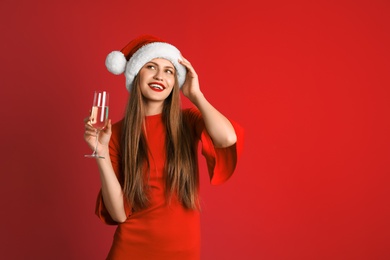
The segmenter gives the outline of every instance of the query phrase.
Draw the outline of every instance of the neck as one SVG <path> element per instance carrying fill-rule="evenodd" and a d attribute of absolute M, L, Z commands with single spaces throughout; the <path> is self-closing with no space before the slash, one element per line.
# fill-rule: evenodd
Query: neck
<path fill-rule="evenodd" d="M 163 102 L 152 102 L 150 101 L 145 103 L 145 115 L 148 116 L 159 114 L 161 114 L 163 109 Z"/>

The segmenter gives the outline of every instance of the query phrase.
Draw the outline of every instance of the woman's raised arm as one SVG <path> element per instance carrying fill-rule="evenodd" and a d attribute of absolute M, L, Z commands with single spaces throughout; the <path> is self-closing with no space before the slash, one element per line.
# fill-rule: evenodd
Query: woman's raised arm
<path fill-rule="evenodd" d="M 237 139 L 236 134 L 232 125 L 228 119 L 208 102 L 208 101 L 204 96 L 200 89 L 199 82 L 197 74 L 189 61 L 182 57 L 182 60 L 179 60 L 180 63 L 187 68 L 187 73 L 185 82 L 182 87 L 182 91 L 185 96 L 198 108 L 201 113 L 205 123 L 205 126 L 208 132 L 214 143 L 215 147 L 221 148 L 228 147 L 236 143 Z"/>

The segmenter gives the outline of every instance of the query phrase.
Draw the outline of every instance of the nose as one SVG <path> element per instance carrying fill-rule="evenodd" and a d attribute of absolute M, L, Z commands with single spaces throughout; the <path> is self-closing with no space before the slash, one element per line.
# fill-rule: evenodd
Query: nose
<path fill-rule="evenodd" d="M 157 80 L 162 81 L 163 79 L 162 73 L 161 70 L 157 70 L 153 78 Z"/>

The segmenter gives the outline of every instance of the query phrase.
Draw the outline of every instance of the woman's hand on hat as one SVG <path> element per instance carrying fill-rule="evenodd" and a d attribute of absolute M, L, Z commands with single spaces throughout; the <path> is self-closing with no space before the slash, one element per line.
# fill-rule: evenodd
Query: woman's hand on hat
<path fill-rule="evenodd" d="M 198 76 L 195 70 L 189 61 L 182 56 L 180 60 L 179 58 L 179 63 L 186 67 L 187 69 L 186 78 L 184 83 L 181 89 L 183 94 L 192 102 L 193 102 L 194 104 L 198 97 L 203 96 L 203 95 L 200 89 L 199 83 Z"/>

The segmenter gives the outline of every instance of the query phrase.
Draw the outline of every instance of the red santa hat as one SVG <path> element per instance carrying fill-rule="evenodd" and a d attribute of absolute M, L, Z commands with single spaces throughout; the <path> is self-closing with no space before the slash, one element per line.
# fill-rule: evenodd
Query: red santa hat
<path fill-rule="evenodd" d="M 177 61 L 182 58 L 180 51 L 174 46 L 152 35 L 143 35 L 131 41 L 120 51 L 114 51 L 108 54 L 105 63 L 108 71 L 116 75 L 125 74 L 126 80 L 126 89 L 130 92 L 135 77 L 143 66 L 148 62 L 156 58 L 163 58 L 170 61 L 174 66 L 176 70 L 179 86 L 180 87 L 184 84 L 186 73 L 186 68 Z"/>

